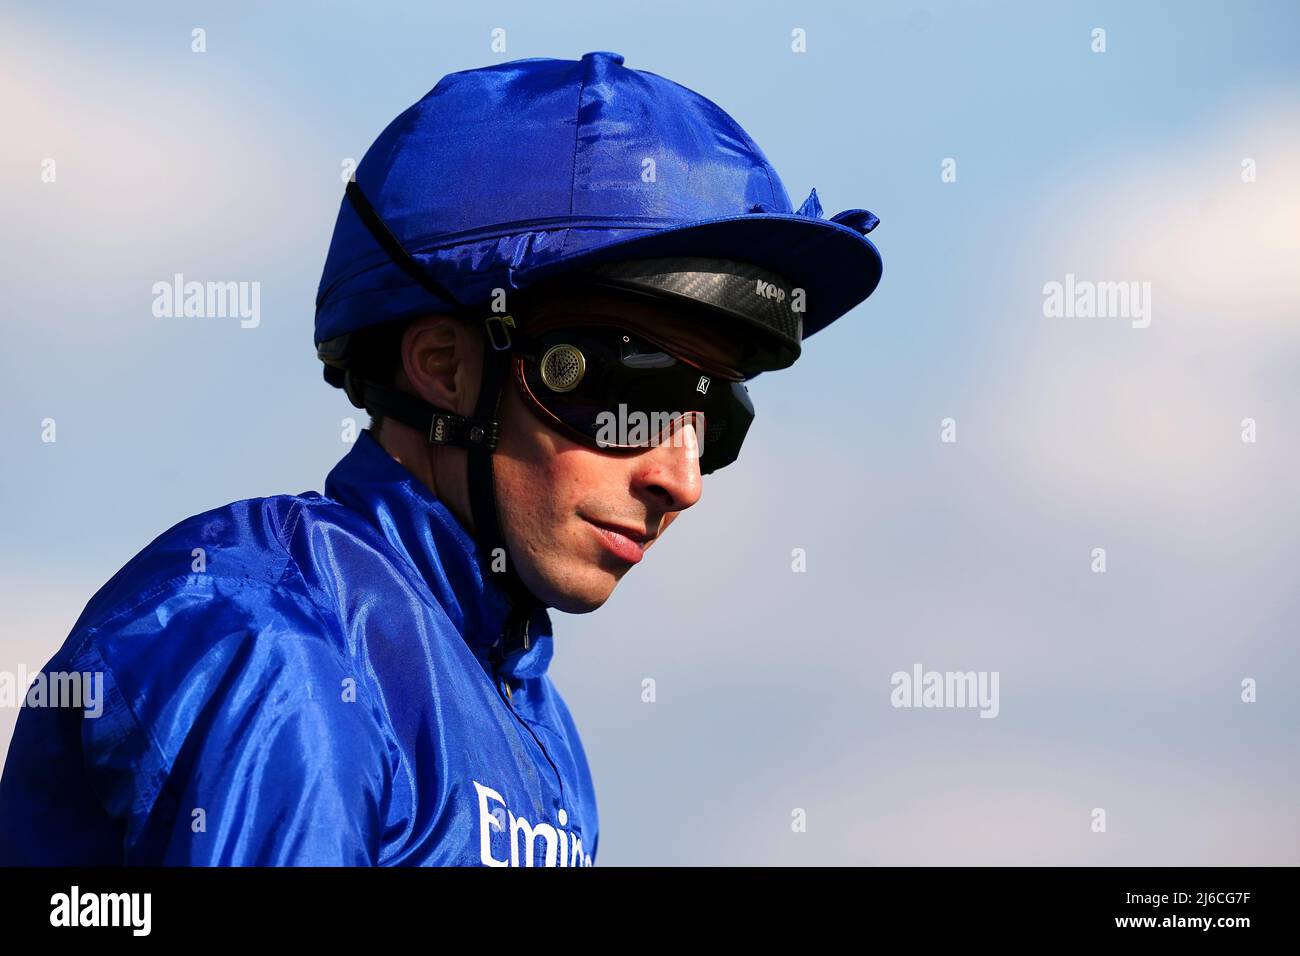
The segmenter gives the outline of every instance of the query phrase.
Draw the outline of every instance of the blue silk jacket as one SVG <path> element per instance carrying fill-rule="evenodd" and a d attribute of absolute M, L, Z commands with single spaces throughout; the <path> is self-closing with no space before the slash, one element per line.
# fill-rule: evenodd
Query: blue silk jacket
<path fill-rule="evenodd" d="M 314 492 L 244 500 L 183 520 L 143 549 L 92 598 L 63 646 L 38 677 L 51 691 L 43 696 L 28 692 L 0 780 L 0 865 L 592 865 L 598 844 L 598 816 L 588 764 L 572 716 L 546 673 L 554 649 L 549 615 L 539 608 L 523 628 L 507 626 L 509 601 L 496 582 L 484 578 L 472 537 L 442 503 L 364 431 L 327 478 L 324 497 Z M 78 706 L 51 706 L 57 677 L 76 673 L 89 688 Z"/>

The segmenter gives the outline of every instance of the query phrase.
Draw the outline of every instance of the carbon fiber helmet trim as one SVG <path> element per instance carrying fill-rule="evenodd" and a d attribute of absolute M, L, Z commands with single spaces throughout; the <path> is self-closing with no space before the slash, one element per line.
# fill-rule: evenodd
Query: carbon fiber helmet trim
<path fill-rule="evenodd" d="M 589 284 L 645 294 L 660 299 L 674 300 L 699 306 L 737 323 L 751 346 L 740 369 L 747 375 L 790 367 L 801 353 L 803 307 L 803 290 L 795 289 L 785 277 L 747 262 L 709 257 L 675 257 L 615 261 L 582 270 L 578 275 Z"/>

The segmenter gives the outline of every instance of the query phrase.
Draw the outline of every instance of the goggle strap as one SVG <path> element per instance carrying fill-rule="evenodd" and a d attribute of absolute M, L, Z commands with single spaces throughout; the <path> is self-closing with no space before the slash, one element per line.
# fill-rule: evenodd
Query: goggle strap
<path fill-rule="evenodd" d="M 436 407 L 411 394 L 363 380 L 348 371 L 345 381 L 345 390 L 354 405 L 381 416 L 388 417 L 407 425 L 428 436 L 429 443 L 437 445 L 449 445 L 468 449 L 479 448 L 494 450 L 499 440 L 499 422 L 495 420 L 479 422 Z"/>
<path fill-rule="evenodd" d="M 518 575 L 512 561 L 507 559 L 502 571 L 497 571 L 496 550 L 508 556 L 508 548 L 500 523 L 495 491 L 493 457 L 488 446 L 476 446 L 468 455 L 467 469 L 471 511 L 475 526 L 475 536 L 486 573 L 491 574 L 503 588 L 512 603 L 510 618 L 522 625 L 522 633 L 514 636 L 522 640 L 522 650 L 528 649 L 528 623 L 531 610 L 544 605 L 529 589 Z M 495 349 L 484 349 L 481 384 L 474 415 L 481 420 L 491 420 L 495 426 L 509 362 L 509 354 Z M 513 631 L 515 626 L 508 622 L 506 630 Z M 502 647 L 502 652 L 507 653 L 515 649 Z"/>
<path fill-rule="evenodd" d="M 416 262 L 374 209 L 355 180 L 349 180 L 345 188 L 345 194 L 354 211 L 375 240 L 399 267 L 418 284 L 435 296 L 459 310 L 464 310 L 466 306 Z"/>

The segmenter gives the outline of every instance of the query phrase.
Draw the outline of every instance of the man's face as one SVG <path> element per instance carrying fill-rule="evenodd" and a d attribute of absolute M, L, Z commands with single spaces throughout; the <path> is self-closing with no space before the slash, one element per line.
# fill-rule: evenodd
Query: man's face
<path fill-rule="evenodd" d="M 504 391 L 501 409 L 501 438 L 493 459 L 501 525 L 519 576 L 537 596 L 555 608 L 570 613 L 584 613 L 602 605 L 625 574 L 680 514 L 699 500 L 702 490 L 697 435 L 689 417 L 683 418 L 677 435 L 663 436 L 658 444 L 640 450 L 600 450 L 578 443 L 543 421 L 526 403 L 512 382 Z M 670 339 L 680 335 L 726 364 L 733 363 L 740 350 L 725 333 L 685 321 L 666 304 L 633 302 L 589 292 L 572 302 L 625 318 L 634 327 L 641 322 Z M 548 299 L 548 309 L 562 316 L 565 301 Z"/>

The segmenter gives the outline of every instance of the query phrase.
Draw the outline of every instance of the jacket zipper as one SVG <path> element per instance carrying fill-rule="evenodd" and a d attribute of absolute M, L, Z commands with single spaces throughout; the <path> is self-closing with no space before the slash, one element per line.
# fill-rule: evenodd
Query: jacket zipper
<path fill-rule="evenodd" d="M 499 651 L 494 662 L 494 670 L 511 650 L 514 644 L 520 644 L 526 653 L 530 645 L 530 615 L 517 613 L 512 610 L 498 643 Z M 504 691 L 507 702 L 512 705 L 512 692 L 507 677 L 501 676 L 497 678 L 499 686 Z"/>
<path fill-rule="evenodd" d="M 530 645 L 530 633 L 531 613 L 520 613 L 513 607 L 494 650 L 493 659 L 493 678 L 499 694 L 517 720 L 528 730 L 554 772 L 562 800 L 566 799 L 563 776 L 540 738 L 529 722 L 513 707 L 512 692 L 507 677 L 498 673 L 498 668 L 514 645 L 520 645 L 526 652 Z"/>

